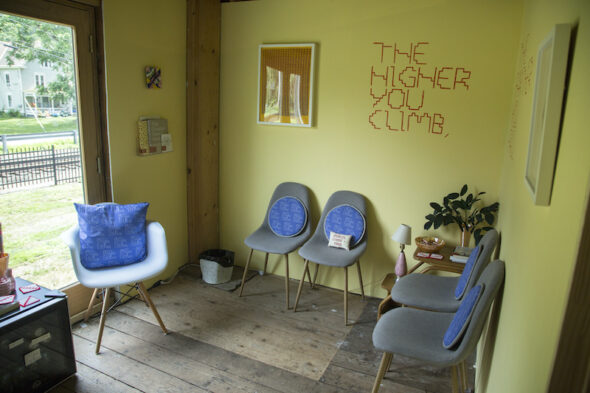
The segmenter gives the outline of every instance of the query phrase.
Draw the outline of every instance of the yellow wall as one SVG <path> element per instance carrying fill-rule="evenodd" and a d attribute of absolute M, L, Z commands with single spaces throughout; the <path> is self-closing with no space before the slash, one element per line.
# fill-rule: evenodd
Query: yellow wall
<path fill-rule="evenodd" d="M 307 185 L 312 191 L 312 219 L 315 226 L 322 207 L 333 192 L 344 189 L 361 192 L 368 200 L 368 249 L 361 262 L 367 294 L 385 296 L 379 284 L 386 273 L 392 272 L 400 246 L 389 238 L 401 223 L 412 225 L 414 237 L 423 234 L 424 216 L 430 212 L 429 203 L 467 183 L 481 191 L 487 191 L 486 202 L 498 200 L 504 141 L 504 130 L 508 122 L 521 17 L 521 4 L 510 1 L 426 1 L 416 2 L 381 0 L 361 2 L 351 0 L 335 1 L 300 0 L 282 1 L 261 0 L 252 2 L 226 3 L 222 6 L 220 156 L 220 230 L 222 247 L 237 251 L 237 263 L 244 265 L 247 253 L 243 240 L 260 225 L 274 187 L 282 181 L 296 181 Z M 436 66 L 463 67 L 472 72 L 468 90 L 459 88 L 452 92 L 426 89 L 424 111 L 445 114 L 444 136 L 432 135 L 424 131 L 400 132 L 376 130 L 367 122 L 372 110 L 370 91 L 371 65 L 380 66 L 380 48 L 373 42 L 397 43 L 404 49 L 414 42 L 429 42 L 421 48 L 430 71 Z M 264 43 L 292 43 L 313 42 L 318 43 L 314 126 L 310 129 L 256 124 L 258 45 Z M 343 272 L 326 268 L 319 277 L 322 284 L 343 288 Z M 293 253 L 291 276 L 299 279 L 302 272 L 302 260 Z M 452 243 L 458 241 L 458 232 L 448 229 L 437 232 Z M 274 273 L 283 274 L 284 265 L 271 258 Z M 358 293 L 360 288 L 354 273 L 349 288 Z M 254 267 L 262 269 L 261 255 L 254 259 Z M 408 250 L 409 256 L 415 249 L 413 244 Z"/>
<path fill-rule="evenodd" d="M 506 280 L 494 351 L 489 376 L 487 370 L 476 391 L 537 393 L 545 391 L 550 375 L 568 293 L 581 227 L 590 170 L 590 137 L 586 115 L 590 101 L 588 68 L 590 70 L 590 3 L 585 0 L 553 1 L 526 1 L 522 26 L 520 56 L 516 82 L 521 89 L 515 90 L 512 118 L 514 126 L 507 130 L 501 192 L 500 227 L 503 239 L 501 256 L 507 263 Z M 523 179 L 528 143 L 537 48 L 556 23 L 570 23 L 577 26 L 577 34 L 567 94 L 551 203 L 549 207 L 534 206 Z M 526 81 L 532 75 L 532 81 Z"/>
<path fill-rule="evenodd" d="M 159 221 L 166 231 L 170 264 L 161 277 L 169 276 L 180 266 L 188 261 L 186 209 L 186 103 L 185 97 L 186 61 L 185 49 L 186 39 L 186 2 L 181 0 L 161 2 L 153 0 L 147 1 L 134 0 L 130 1 L 103 0 L 103 9 L 107 88 L 108 129 L 110 146 L 112 185 L 114 201 L 120 203 L 149 202 L 148 219 Z M 146 157 L 136 156 L 136 137 L 137 121 L 140 116 L 160 116 L 167 119 L 175 150 L 169 153 Z M 162 67 L 162 89 L 146 89 L 144 69 L 147 64 Z"/>

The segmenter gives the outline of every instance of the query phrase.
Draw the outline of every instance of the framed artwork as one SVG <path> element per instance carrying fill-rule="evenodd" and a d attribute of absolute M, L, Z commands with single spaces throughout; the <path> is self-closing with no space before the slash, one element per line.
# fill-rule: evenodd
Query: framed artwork
<path fill-rule="evenodd" d="M 161 71 L 160 67 L 154 66 L 146 66 L 145 68 L 146 86 L 148 88 L 161 88 Z"/>
<path fill-rule="evenodd" d="M 315 44 L 264 44 L 259 46 L 258 99 L 258 112 L 257 123 L 266 124 L 308 127 L 312 126 L 312 105 L 314 78 L 314 66 Z"/>
<path fill-rule="evenodd" d="M 570 36 L 570 24 L 557 24 L 549 35 L 541 44 L 538 51 L 531 125 L 525 175 L 525 182 L 536 205 L 549 205 L 551 196 L 561 117 L 567 67 Z"/>

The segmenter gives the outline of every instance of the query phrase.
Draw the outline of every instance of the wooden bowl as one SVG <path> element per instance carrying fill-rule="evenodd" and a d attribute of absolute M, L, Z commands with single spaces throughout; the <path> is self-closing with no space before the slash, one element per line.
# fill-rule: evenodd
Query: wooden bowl
<path fill-rule="evenodd" d="M 443 248 L 446 244 L 444 240 L 440 238 L 436 237 L 424 236 L 426 237 L 419 237 L 415 238 L 415 242 L 417 247 L 422 251 L 431 253 L 436 252 Z"/>

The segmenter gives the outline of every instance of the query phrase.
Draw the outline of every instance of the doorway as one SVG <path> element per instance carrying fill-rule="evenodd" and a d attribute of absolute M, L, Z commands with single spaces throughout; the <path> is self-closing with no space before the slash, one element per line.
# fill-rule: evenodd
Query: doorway
<path fill-rule="evenodd" d="M 10 97 L 10 101 L 0 98 L 0 123 L 10 124 L 11 132 L 4 134 L 0 159 L 0 220 L 3 224 L 5 252 L 11 255 L 9 265 L 17 276 L 50 288 L 64 290 L 68 295 L 70 314 L 73 315 L 85 309 L 92 292 L 76 282 L 68 250 L 58 236 L 77 221 L 73 202 L 94 204 L 108 199 L 108 168 L 105 164 L 106 134 L 102 126 L 104 117 L 101 104 L 104 80 L 99 71 L 100 19 L 99 3 L 95 6 L 71 1 L 22 0 L 18 2 L 0 0 L 0 97 Z M 29 145 L 25 148 L 22 144 L 27 137 Z"/>

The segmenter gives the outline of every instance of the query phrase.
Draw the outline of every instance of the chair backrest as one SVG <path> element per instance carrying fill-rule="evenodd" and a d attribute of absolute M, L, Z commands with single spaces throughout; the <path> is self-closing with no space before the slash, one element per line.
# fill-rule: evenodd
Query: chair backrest
<path fill-rule="evenodd" d="M 268 221 L 270 211 L 275 202 L 281 198 L 286 197 L 294 197 L 301 201 L 307 212 L 307 221 L 304 228 L 297 236 L 303 236 L 308 237 L 311 231 L 309 192 L 308 188 L 302 184 L 294 182 L 285 182 L 278 185 L 275 189 L 272 196 L 266 211 L 265 217 L 261 227 L 264 227 L 271 231 Z"/>
<path fill-rule="evenodd" d="M 484 290 L 473 312 L 470 322 L 460 343 L 456 349 L 456 363 L 459 363 L 472 353 L 479 340 L 492 303 L 503 283 L 505 274 L 505 265 L 503 261 L 499 260 L 495 260 L 486 267 L 475 285 L 484 284 Z"/>
<path fill-rule="evenodd" d="M 490 262 L 492 255 L 498 241 L 498 233 L 495 229 L 491 229 L 483 236 L 478 245 L 482 246 L 482 249 L 473 267 L 471 274 L 467 283 L 464 293 L 467 294 L 475 284 L 479 278 L 482 273 L 486 268 Z"/>
<path fill-rule="evenodd" d="M 329 243 L 324 231 L 324 224 L 328 213 L 334 208 L 340 205 L 348 205 L 352 206 L 360 212 L 366 220 L 366 215 L 367 215 L 365 198 L 361 194 L 350 191 L 337 191 L 331 195 L 325 205 L 315 231 L 311 239 L 317 240 L 321 237 L 326 245 Z M 367 232 L 365 227 L 363 238 L 356 244 L 355 248 L 365 245 L 367 240 Z"/>

